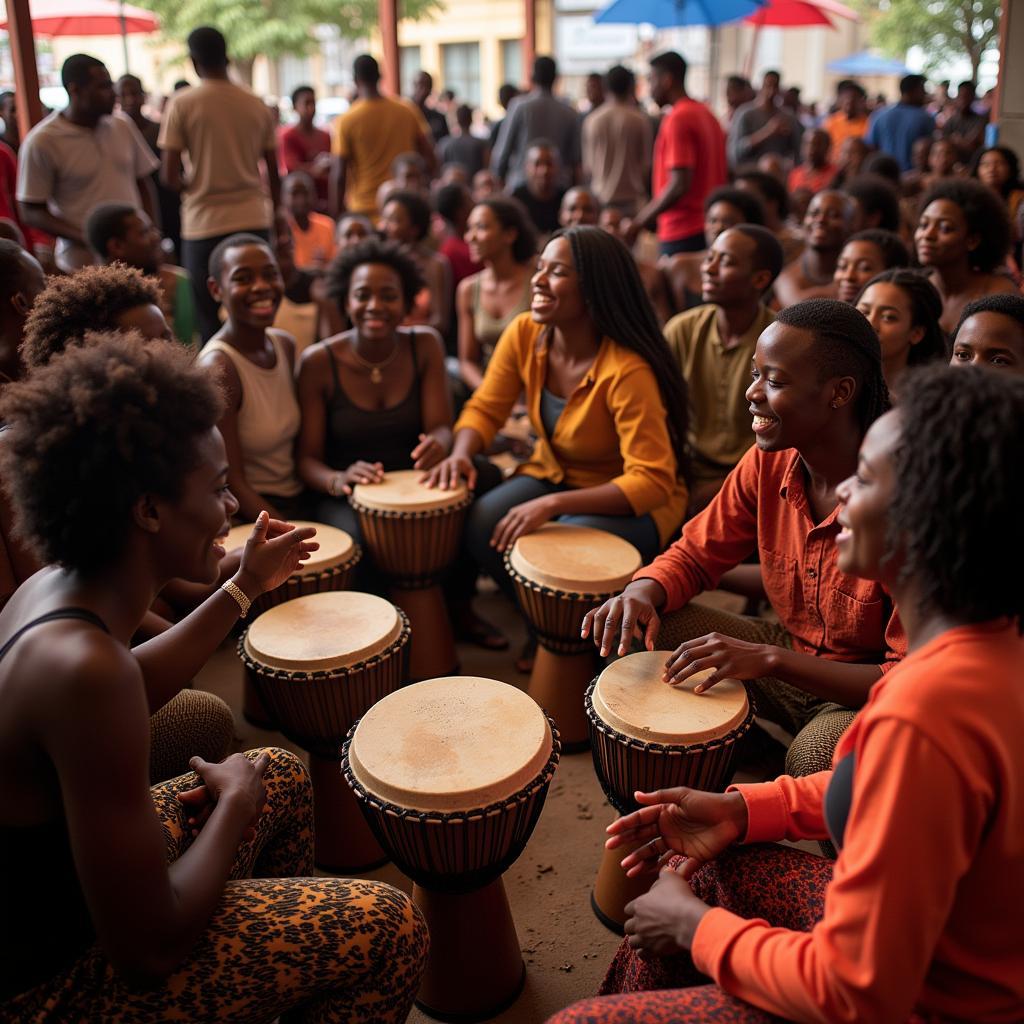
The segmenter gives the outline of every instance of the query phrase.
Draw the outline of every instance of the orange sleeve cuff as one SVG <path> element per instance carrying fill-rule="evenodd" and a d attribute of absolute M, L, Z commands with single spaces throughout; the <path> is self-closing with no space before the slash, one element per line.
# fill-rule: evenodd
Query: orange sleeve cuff
<path fill-rule="evenodd" d="M 734 785 L 727 788 L 727 792 L 739 792 L 743 798 L 748 811 L 748 825 L 742 843 L 775 842 L 785 837 L 790 820 L 790 811 L 778 782 L 770 782 Z"/>

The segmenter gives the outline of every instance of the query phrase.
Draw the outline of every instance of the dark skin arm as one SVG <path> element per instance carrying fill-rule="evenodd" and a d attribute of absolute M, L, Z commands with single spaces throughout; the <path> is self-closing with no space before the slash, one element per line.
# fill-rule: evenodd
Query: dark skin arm
<path fill-rule="evenodd" d="M 155 227 L 161 228 L 160 211 L 152 178 L 148 176 L 136 179 L 136 183 L 139 193 L 141 206 Z"/>
<path fill-rule="evenodd" d="M 475 333 L 472 308 L 472 284 L 470 279 L 464 279 L 457 287 L 455 300 L 458 326 L 458 353 L 460 372 L 465 383 L 474 391 L 479 386 L 483 379 L 481 347 Z"/>
<path fill-rule="evenodd" d="M 169 190 L 180 193 L 186 190 L 186 185 L 183 178 L 183 170 L 180 150 L 172 149 L 163 149 L 161 153 L 161 164 L 160 175 L 161 183 Z"/>
<path fill-rule="evenodd" d="M 429 137 L 421 132 L 418 135 L 416 141 L 416 150 L 423 158 L 427 165 L 428 174 L 432 176 L 437 167 L 437 161 L 433 146 Z"/>
<path fill-rule="evenodd" d="M 347 179 L 347 158 L 339 156 L 333 156 L 329 175 L 328 196 L 329 214 L 337 220 L 345 210 L 345 199 Z"/>
<path fill-rule="evenodd" d="M 653 229 L 658 216 L 677 203 L 679 199 L 689 191 L 692 181 L 692 168 L 684 167 L 670 169 L 668 182 L 663 190 L 649 201 L 635 217 L 626 232 L 628 241 L 632 244 L 641 228 Z"/>
<path fill-rule="evenodd" d="M 85 239 L 81 230 L 63 218 L 55 216 L 50 212 L 45 203 L 32 203 L 19 201 L 18 206 L 23 223 L 51 235 L 81 244 L 85 244 Z"/>
<path fill-rule="evenodd" d="M 280 188 L 280 179 L 276 148 L 264 152 L 263 157 L 265 165 L 268 186 L 274 209 L 279 208 L 281 199 Z"/>

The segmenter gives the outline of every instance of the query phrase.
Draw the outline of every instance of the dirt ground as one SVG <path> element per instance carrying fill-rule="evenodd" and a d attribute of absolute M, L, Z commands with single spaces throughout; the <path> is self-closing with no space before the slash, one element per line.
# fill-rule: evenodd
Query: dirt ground
<path fill-rule="evenodd" d="M 605 827 L 614 814 L 600 789 L 589 753 L 563 756 L 536 829 L 521 858 L 503 876 L 527 969 L 526 987 L 514 1005 L 492 1020 L 508 1024 L 540 1024 L 553 1012 L 578 999 L 594 995 L 620 939 L 595 919 L 588 898 L 600 859 Z M 462 673 L 495 678 L 526 688 L 527 677 L 517 672 L 512 664 L 525 636 L 523 625 L 493 590 L 478 597 L 478 610 L 511 638 L 510 650 L 499 653 L 459 646 Z M 242 670 L 232 643 L 220 649 L 196 679 L 196 686 L 220 694 L 235 711 L 239 750 L 272 743 L 302 752 L 278 733 L 255 729 L 241 716 Z M 409 891 L 412 884 L 392 864 L 363 876 L 383 880 Z M 433 1019 L 414 1008 L 408 1020 L 417 1024 Z"/>

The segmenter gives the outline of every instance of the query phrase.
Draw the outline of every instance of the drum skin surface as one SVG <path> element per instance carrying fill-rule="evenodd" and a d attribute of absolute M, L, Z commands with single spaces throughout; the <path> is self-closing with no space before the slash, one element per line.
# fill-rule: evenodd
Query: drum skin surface
<path fill-rule="evenodd" d="M 457 505 L 468 496 L 468 490 L 462 482 L 455 488 L 448 490 L 430 488 L 418 481 L 422 472 L 414 470 L 400 470 L 386 473 L 382 482 L 374 484 L 357 484 L 352 495 L 354 501 L 365 508 L 374 510 L 412 513 L 445 510 Z"/>
<path fill-rule="evenodd" d="M 512 569 L 527 580 L 540 586 L 573 594 L 600 595 L 619 592 L 642 566 L 642 560 L 636 548 L 623 539 L 602 530 L 559 523 L 547 523 L 537 530 L 518 539 L 512 549 L 509 560 Z"/>

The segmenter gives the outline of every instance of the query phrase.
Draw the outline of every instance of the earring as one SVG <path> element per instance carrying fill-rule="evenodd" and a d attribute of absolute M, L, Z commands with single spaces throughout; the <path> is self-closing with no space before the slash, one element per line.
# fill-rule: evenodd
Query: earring
<path fill-rule="evenodd" d="M 832 409 L 837 409 L 839 408 L 839 404 L 838 402 L 833 400 L 830 404 Z"/>

